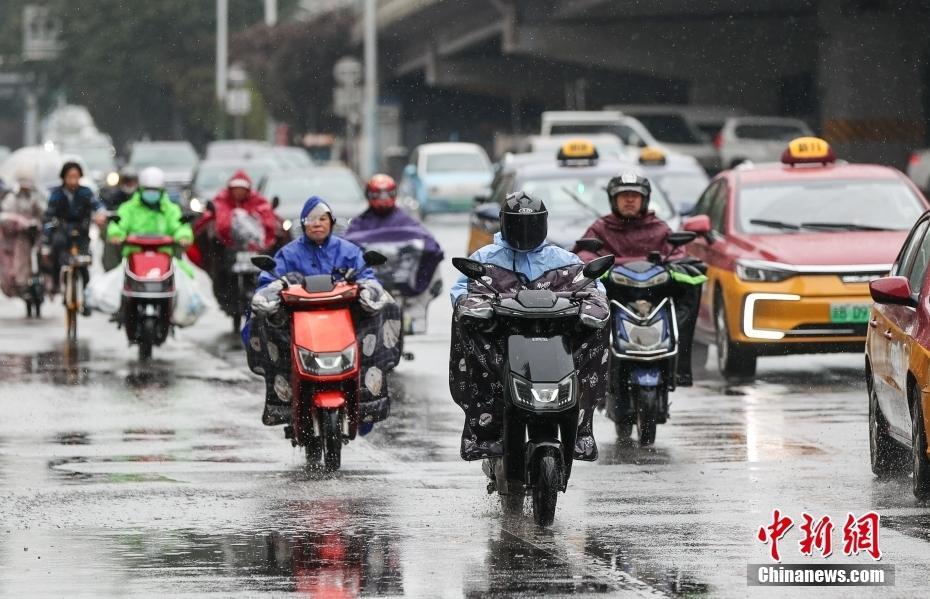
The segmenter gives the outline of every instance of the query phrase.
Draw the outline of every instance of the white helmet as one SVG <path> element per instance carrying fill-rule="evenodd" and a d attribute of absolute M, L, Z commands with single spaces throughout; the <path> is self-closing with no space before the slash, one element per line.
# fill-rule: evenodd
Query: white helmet
<path fill-rule="evenodd" d="M 159 189 L 163 189 L 165 185 L 165 179 L 164 172 L 159 167 L 147 167 L 140 172 L 138 179 L 140 188 Z"/>

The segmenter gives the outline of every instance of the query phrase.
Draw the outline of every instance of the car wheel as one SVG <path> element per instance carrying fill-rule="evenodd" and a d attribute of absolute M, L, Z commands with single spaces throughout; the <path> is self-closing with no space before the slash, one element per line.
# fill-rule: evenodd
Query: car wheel
<path fill-rule="evenodd" d="M 884 477 L 900 473 L 906 468 L 907 461 L 905 452 L 901 446 L 891 438 L 888 430 L 889 426 L 881 410 L 874 386 L 874 380 L 871 372 L 868 372 L 867 389 L 869 400 L 869 431 L 871 470 L 876 476 Z"/>
<path fill-rule="evenodd" d="M 719 292 L 716 294 L 715 309 L 716 338 L 718 369 L 725 377 L 738 379 L 743 378 L 751 378 L 756 374 L 757 357 L 752 350 L 732 341 L 729 334 L 726 316 L 726 310 L 722 296 Z"/>
<path fill-rule="evenodd" d="M 912 423 L 912 448 L 913 472 L 912 489 L 915 497 L 922 501 L 930 499 L 930 460 L 927 455 L 928 446 L 923 414 L 922 402 L 918 391 L 914 389 L 910 391 L 913 396 Z"/>

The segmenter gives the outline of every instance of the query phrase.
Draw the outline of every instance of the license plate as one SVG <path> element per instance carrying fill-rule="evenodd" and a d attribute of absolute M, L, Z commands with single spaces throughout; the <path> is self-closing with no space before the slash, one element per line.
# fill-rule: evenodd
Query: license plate
<path fill-rule="evenodd" d="M 865 323 L 869 321 L 871 310 L 871 304 L 830 304 L 830 319 L 831 323 Z"/>

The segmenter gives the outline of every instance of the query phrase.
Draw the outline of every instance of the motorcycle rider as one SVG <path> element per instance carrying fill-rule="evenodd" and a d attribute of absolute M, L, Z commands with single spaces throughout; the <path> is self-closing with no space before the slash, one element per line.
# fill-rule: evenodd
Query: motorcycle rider
<path fill-rule="evenodd" d="M 281 224 L 269 201 L 252 188 L 252 182 L 245 170 L 237 170 L 229 180 L 226 187 L 220 191 L 193 227 L 196 243 L 187 253 L 190 260 L 208 272 L 213 282 L 214 295 L 221 305 L 230 305 L 235 294 L 234 281 L 225 257 L 230 249 L 261 251 L 275 246 Z M 249 223 L 250 227 L 244 227 L 236 223 Z"/>
<path fill-rule="evenodd" d="M 487 371 L 496 371 L 502 359 L 504 340 L 468 323 L 469 319 L 461 318 L 467 308 L 473 308 L 483 301 L 481 288 L 475 284 L 469 290 L 469 279 L 462 274 L 452 287 L 451 296 L 455 310 L 450 368 L 450 385 L 453 398 L 465 412 L 466 418 L 462 435 L 461 452 L 463 459 L 470 460 L 503 455 L 502 436 L 503 392 L 499 376 L 487 390 L 480 390 L 473 379 L 487 378 Z M 508 195 L 500 212 L 501 231 L 495 235 L 493 243 L 478 250 L 470 258 L 475 261 L 500 267 L 521 274 L 528 283 L 564 267 L 580 265 L 582 260 L 576 255 L 546 242 L 548 212 L 543 202 L 521 191 Z M 592 427 L 593 408 L 606 394 L 606 359 L 609 336 L 606 326 L 609 316 L 609 308 L 603 287 L 599 284 L 589 287 L 592 296 L 584 302 L 581 320 L 584 324 L 575 335 L 575 360 L 581 374 L 579 391 L 581 410 L 574 452 L 575 459 L 589 461 L 597 459 L 597 450 Z M 557 282 L 561 285 L 575 283 L 572 278 Z M 566 270 L 565 274 L 574 277 L 575 272 Z M 480 365 L 472 365 L 469 360 L 478 360 Z M 482 402 L 483 396 L 491 396 L 490 400 Z"/>
<path fill-rule="evenodd" d="M 362 251 L 357 245 L 332 234 L 335 218 L 329 205 L 319 196 L 310 196 L 302 208 L 300 222 L 304 234 L 281 248 L 274 256 L 276 267 L 274 273 L 262 272 L 251 305 L 252 312 L 241 333 L 252 370 L 264 376 L 266 381 L 266 401 L 262 422 L 267 425 L 282 424 L 290 419 L 290 338 L 289 321 L 280 319 L 281 292 L 284 287 L 283 278 L 292 284 L 299 284 L 305 276 L 329 274 L 345 269 L 355 269 L 359 288 L 359 310 L 353 311 L 357 334 L 360 340 L 363 396 L 361 401 L 363 433 L 370 430 L 370 423 L 386 418 L 389 408 L 386 386 L 382 384 L 384 374 L 395 366 L 399 359 L 400 313 L 393 299 L 381 286 L 371 268 L 366 266 Z"/>
<path fill-rule="evenodd" d="M 129 235 L 158 235 L 171 236 L 180 247 L 188 247 L 194 238 L 190 225 L 183 221 L 181 208 L 170 200 L 165 189 L 165 179 L 163 171 L 157 167 L 146 167 L 139 175 L 139 187 L 128 200 L 120 205 L 117 211 L 119 219 L 110 223 L 107 229 L 108 243 L 116 245 L 122 244 Z M 130 245 L 122 245 L 122 256 L 128 256 L 140 249 Z M 171 247 L 161 248 L 165 253 L 173 254 L 175 250 Z"/>
<path fill-rule="evenodd" d="M 80 254 L 90 255 L 90 243 L 89 230 L 92 219 L 102 228 L 106 222 L 106 213 L 103 205 L 89 188 L 81 185 L 80 180 L 84 174 L 81 166 L 76 162 L 68 161 L 62 167 L 60 173 L 62 184 L 52 190 L 43 220 L 45 224 L 42 252 L 44 262 L 52 278 L 53 294 L 57 293 L 60 285 L 59 273 L 63 264 L 67 262 L 72 244 L 72 232 L 77 234 L 75 240 Z M 85 287 L 89 281 L 89 273 L 87 267 L 82 267 L 80 271 Z M 90 315 L 90 308 L 85 305 L 83 314 Z"/>
<path fill-rule="evenodd" d="M 32 276 L 32 253 L 39 239 L 38 233 L 46 207 L 46 196 L 37 188 L 32 174 L 27 167 L 19 167 L 14 174 L 15 186 L 4 194 L 0 194 L 0 228 L 3 240 L 0 264 L 0 286 L 5 295 L 12 297 L 20 295 L 29 283 Z"/>
<path fill-rule="evenodd" d="M 679 332 L 679 344 L 677 374 L 677 386 L 688 387 L 693 385 L 691 353 L 702 284 L 706 278 L 702 272 L 702 264 L 686 256 L 683 247 L 674 248 L 665 241 L 672 229 L 649 209 L 651 186 L 649 179 L 635 172 L 624 172 L 612 178 L 608 183 L 607 193 L 612 213 L 597 219 L 588 229 L 583 237 L 600 239 L 605 245 L 596 253 L 577 249 L 578 254 L 585 262 L 601 255 L 613 254 L 618 264 L 645 259 L 650 252 L 657 251 L 670 260 L 669 269 L 672 277 L 677 283 L 678 292 L 674 298 Z"/>
<path fill-rule="evenodd" d="M 138 173 L 134 167 L 126 165 L 119 172 L 119 184 L 102 199 L 108 211 L 115 212 L 119 207 L 133 196 L 138 188 Z M 106 242 L 102 258 L 103 269 L 109 271 L 121 263 L 121 250 L 120 246 Z"/>

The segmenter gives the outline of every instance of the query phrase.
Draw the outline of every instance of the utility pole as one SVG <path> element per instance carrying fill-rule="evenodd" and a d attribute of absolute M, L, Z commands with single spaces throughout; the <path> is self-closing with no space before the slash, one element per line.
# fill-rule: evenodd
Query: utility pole
<path fill-rule="evenodd" d="M 222 138 L 225 132 L 224 122 L 225 102 L 227 86 L 228 51 L 228 0 L 216 0 L 216 81 L 217 119 L 217 137 Z"/>
<path fill-rule="evenodd" d="M 364 66 L 365 70 L 364 91 L 364 100 L 363 137 L 364 149 L 363 160 L 360 165 L 361 175 L 365 178 L 369 177 L 378 170 L 378 142 L 377 103 L 378 91 L 377 46 L 376 0 L 364 0 Z"/>
<path fill-rule="evenodd" d="M 278 17 L 278 11 L 277 0 L 265 0 L 265 9 L 264 13 L 265 19 L 265 24 L 270 27 L 274 27 L 277 23 Z M 266 137 L 268 142 L 274 143 L 276 136 L 276 124 L 274 119 L 268 111 L 266 119 Z"/>

